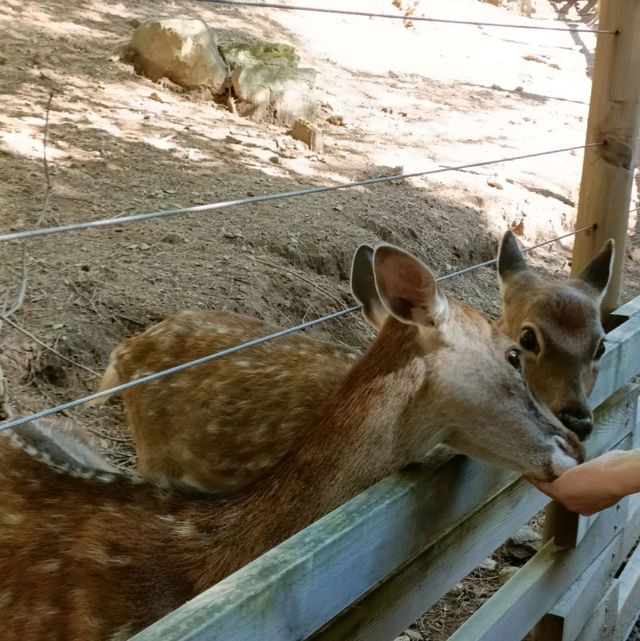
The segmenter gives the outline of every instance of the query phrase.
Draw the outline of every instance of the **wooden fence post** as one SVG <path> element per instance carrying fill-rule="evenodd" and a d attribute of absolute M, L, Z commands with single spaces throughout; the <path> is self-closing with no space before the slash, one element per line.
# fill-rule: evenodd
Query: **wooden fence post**
<path fill-rule="evenodd" d="M 603 306 L 603 313 L 609 313 L 617 307 L 624 261 L 630 199 L 636 156 L 637 139 L 640 120 L 640 2 L 636 0 L 601 0 L 599 29 L 616 31 L 616 35 L 604 33 L 599 34 L 593 68 L 593 81 L 587 131 L 587 142 L 605 141 L 604 145 L 585 150 L 576 228 L 597 224 L 597 230 L 576 235 L 572 264 L 572 276 L 577 275 L 600 249 L 607 238 L 615 238 L 616 254 L 612 279 Z"/>
<path fill-rule="evenodd" d="M 576 277 L 598 252 L 607 239 L 615 238 L 616 252 L 611 281 L 602 306 L 604 316 L 618 307 L 624 261 L 632 185 L 635 166 L 638 134 L 640 123 L 640 0 L 601 0 L 599 10 L 599 29 L 617 32 L 599 34 L 593 68 L 591 97 L 586 140 L 590 142 L 604 141 L 604 145 L 585 149 L 576 228 L 597 225 L 595 230 L 578 234 L 575 239 L 572 262 L 572 276 Z M 577 543 L 579 517 L 554 503 L 546 511 L 545 539 L 554 537 L 559 546 L 573 546 Z M 554 617 L 544 617 L 535 629 L 535 641 L 561 641 L 563 637 L 563 624 Z"/>

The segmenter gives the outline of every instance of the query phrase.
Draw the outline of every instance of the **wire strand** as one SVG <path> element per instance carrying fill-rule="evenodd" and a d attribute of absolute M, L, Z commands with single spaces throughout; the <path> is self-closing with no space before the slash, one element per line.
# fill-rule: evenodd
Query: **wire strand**
<path fill-rule="evenodd" d="M 7 233 L 0 235 L 0 242 L 98 228 L 179 215 L 224 209 L 239 206 L 329 192 L 356 187 L 373 185 L 392 181 L 438 174 L 450 171 L 459 171 L 488 165 L 514 161 L 601 146 L 603 141 L 580 145 L 489 160 L 409 173 L 378 177 L 333 185 L 316 187 L 286 192 L 279 192 L 213 203 L 120 217 L 75 223 L 53 227 L 33 229 L 24 231 Z"/>
<path fill-rule="evenodd" d="M 504 28 L 553 31 L 579 33 L 593 33 L 616 34 L 617 32 L 613 30 L 595 29 L 579 27 L 562 27 L 508 23 L 475 21 L 408 15 L 404 15 L 329 8 L 294 5 L 287 5 L 279 3 L 266 3 L 243 0 L 198 0 L 204 3 L 241 7 L 265 8 L 307 12 L 321 13 L 373 18 L 409 20 L 419 22 L 499 28 Z"/>
<path fill-rule="evenodd" d="M 102 391 L 96 392 L 80 398 L 22 417 L 0 423 L 0 431 L 4 431 L 75 407 L 97 399 L 103 398 L 184 370 L 191 367 L 207 363 L 229 355 L 311 327 L 327 321 L 346 316 L 360 309 L 360 306 L 353 306 L 273 333 L 191 361 L 135 379 Z M 493 259 L 435 278 L 438 283 L 462 274 L 496 263 L 498 259 Z M 591 225 L 523 249 L 524 253 L 588 230 L 594 229 L 596 225 Z"/>

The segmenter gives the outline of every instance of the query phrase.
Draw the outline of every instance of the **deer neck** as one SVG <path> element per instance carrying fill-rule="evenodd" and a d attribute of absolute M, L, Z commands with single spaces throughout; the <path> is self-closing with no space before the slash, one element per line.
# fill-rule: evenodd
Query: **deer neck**
<path fill-rule="evenodd" d="M 427 366 L 415 339 L 418 330 L 393 320 L 386 323 L 376 341 L 349 373 L 328 405 L 323 417 L 313 429 L 297 454 L 284 463 L 274 476 L 262 481 L 260 489 L 253 488 L 240 502 L 244 506 L 229 506 L 230 513 L 241 514 L 243 536 L 252 540 L 242 547 L 252 552 L 252 557 L 274 546 L 394 471 L 415 460 L 410 434 L 405 434 L 404 423 L 418 392 L 423 393 Z M 202 518 L 217 519 L 215 511 Z M 434 434 L 433 447 L 440 439 Z M 427 418 L 420 416 L 422 427 Z M 239 565 L 252 560 L 246 557 Z M 235 527 L 224 527 L 227 532 Z"/>

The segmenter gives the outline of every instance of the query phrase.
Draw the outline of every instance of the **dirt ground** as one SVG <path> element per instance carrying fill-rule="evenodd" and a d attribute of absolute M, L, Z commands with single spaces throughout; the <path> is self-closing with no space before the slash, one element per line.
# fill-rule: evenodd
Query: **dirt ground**
<path fill-rule="evenodd" d="M 32 227 L 41 215 L 44 226 L 178 207 L 504 157 L 584 143 L 595 39 L 592 35 L 415 23 L 409 30 L 399 21 L 221 7 L 190 1 L 6 0 L 0 12 L 0 232 Z M 498 239 L 508 226 L 517 230 L 526 246 L 573 229 L 583 153 L 570 152 L 387 184 L 37 239 L 27 246 L 28 287 L 24 303 L 13 319 L 23 331 L 4 323 L 0 337 L 1 355 L 18 412 L 37 410 L 90 392 L 117 342 L 180 309 L 199 307 L 239 311 L 286 326 L 352 305 L 347 279 L 351 255 L 359 242 L 391 241 L 419 254 L 439 274 L 494 257 Z M 319 155 L 294 142 L 283 128 L 237 117 L 204 95 L 177 93 L 169 86 L 139 77 L 117 57 L 137 21 L 168 16 L 200 16 L 214 28 L 221 42 L 263 39 L 295 45 L 305 65 L 318 69 L 319 123 L 326 149 Z M 532 19 L 473 0 L 452 0 L 429 8 L 429 14 L 476 20 L 542 24 L 558 18 L 594 25 L 593 4 L 541 0 Z M 86 424 L 118 465 L 131 466 L 132 453 L 118 404 L 103 410 L 76 409 L 65 419 Z M 498 315 L 496 272 L 484 269 L 447 282 L 446 289 L 492 316 Z M 12 307 L 22 283 L 20 243 L 3 244 L 0 265 L 0 306 Z M 530 253 L 530 263 L 549 275 L 563 277 L 568 273 L 571 239 Z M 370 335 L 356 315 L 313 329 L 316 335 L 361 347 Z M 624 300 L 640 293 L 637 216 L 631 215 Z M 46 181 L 42 160 L 46 102 L 52 89 L 47 148 L 51 194 L 43 211 Z M 370 0 L 367 10 L 397 12 L 390 0 Z M 429 639 L 444 639 L 450 631 L 445 622 Z M 336 0 L 323 0 L 323 6 L 341 6 Z M 67 361 L 43 347 L 42 342 L 60 353 Z"/>

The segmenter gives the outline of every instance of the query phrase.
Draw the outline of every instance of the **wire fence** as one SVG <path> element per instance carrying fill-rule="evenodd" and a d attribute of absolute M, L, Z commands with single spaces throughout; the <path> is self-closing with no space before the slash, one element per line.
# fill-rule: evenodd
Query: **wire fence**
<path fill-rule="evenodd" d="M 37 228 L 0 234 L 0 242 L 20 240 L 25 241 L 37 237 L 100 228 L 181 215 L 214 211 L 235 207 L 373 185 L 502 163 L 597 147 L 607 143 L 601 142 L 590 142 L 585 144 L 517 155 L 414 172 L 383 176 L 330 185 L 326 185 L 284 192 L 278 192 L 205 204 L 130 215 L 123 215 L 91 221 L 78 222 L 44 228 Z M 359 310 L 357 305 L 273 333 L 185 363 L 141 377 L 106 390 L 98 392 L 22 417 L 0 422 L 0 431 L 7 430 L 126 390 L 259 345 L 352 313 Z M 386 19 L 397 19 L 457 25 L 470 25 L 482 27 L 511 28 L 556 31 L 585 32 L 615 35 L 616 31 L 585 28 L 470 21 L 444 18 L 392 14 L 275 3 L 263 3 L 240 0 L 200 0 L 212 4 L 241 7 L 265 8 Z M 498 259 L 492 259 L 451 272 L 438 278 L 440 282 L 495 264 Z M 595 228 L 590 225 L 523 249 L 527 252 Z"/>
<path fill-rule="evenodd" d="M 383 19 L 408 20 L 415 22 L 423 22 L 454 25 L 499 28 L 580 33 L 609 34 L 617 34 L 618 31 L 569 26 L 565 27 L 509 23 L 476 21 L 434 17 L 383 13 L 321 7 L 296 5 L 289 5 L 280 3 L 258 2 L 246 0 L 198 0 L 201 2 L 232 7 L 250 7 L 258 9 L 265 8 L 283 10 L 319 13 Z"/>
<path fill-rule="evenodd" d="M 126 216 L 113 217 L 92 221 L 87 221 L 45 228 L 36 228 L 28 230 L 1 234 L 0 241 L 23 240 L 41 236 L 120 225 L 135 222 L 201 212 L 214 211 L 235 207 L 336 191 L 350 188 L 367 186 L 421 177 L 497 164 L 597 147 L 607 143 L 601 142 L 592 142 L 584 144 L 470 163 L 402 174 L 384 176 L 337 184 L 321 186 L 285 192 L 278 192 L 213 203 Z"/>
<path fill-rule="evenodd" d="M 22 417 L 0 423 L 0 431 L 4 431 L 84 404 L 88 402 L 113 395 L 140 385 L 148 383 L 198 365 L 204 364 L 230 355 L 309 328 L 328 321 L 346 316 L 360 309 L 359 306 L 353 306 L 270 334 L 220 351 L 209 355 L 180 364 L 92 394 Z M 452 272 L 436 278 L 438 283 L 452 278 L 496 263 L 498 259 L 492 259 Z M 525 253 L 539 248 L 586 231 L 595 229 L 596 225 L 590 225 L 523 249 Z"/>

